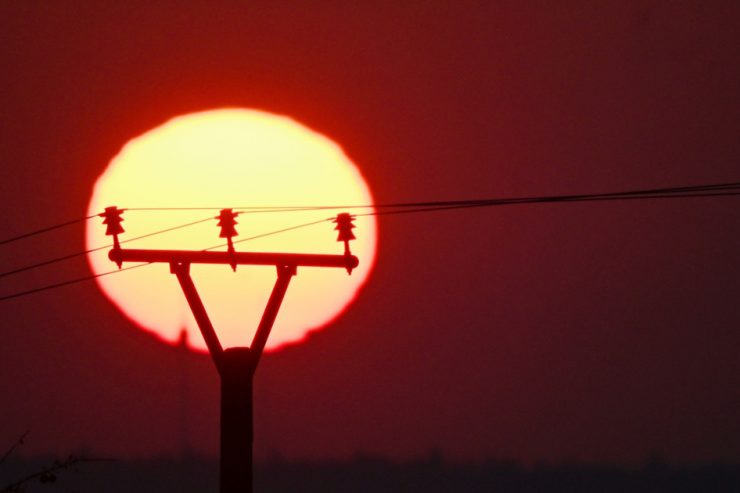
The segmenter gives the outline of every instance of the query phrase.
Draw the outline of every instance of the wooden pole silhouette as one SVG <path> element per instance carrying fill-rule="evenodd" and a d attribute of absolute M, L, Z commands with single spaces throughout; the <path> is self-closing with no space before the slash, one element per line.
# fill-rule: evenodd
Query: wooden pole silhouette
<path fill-rule="evenodd" d="M 345 268 L 349 274 L 359 263 L 358 259 L 349 251 L 348 243 L 352 227 L 350 219 L 342 217 L 339 240 L 345 243 L 345 255 L 244 252 L 235 252 L 230 237 L 237 234 L 233 228 L 235 214 L 229 209 L 224 209 L 219 217 L 223 236 L 229 239 L 229 248 L 226 252 L 167 250 L 121 249 L 117 236 L 123 230 L 120 226 L 122 210 L 110 206 L 101 216 L 106 218 L 109 234 L 114 236 L 114 246 L 108 257 L 120 267 L 125 262 L 169 263 L 171 271 L 177 278 L 207 346 L 219 374 L 221 382 L 220 463 L 220 493 L 251 493 L 253 481 L 253 378 L 271 330 L 292 277 L 296 275 L 298 267 L 324 267 Z M 237 265 L 274 265 L 277 270 L 277 278 L 250 347 L 236 347 L 223 349 L 190 274 L 190 267 L 192 263 L 229 265 L 235 270 Z M 224 227 L 228 233 L 224 236 Z"/>

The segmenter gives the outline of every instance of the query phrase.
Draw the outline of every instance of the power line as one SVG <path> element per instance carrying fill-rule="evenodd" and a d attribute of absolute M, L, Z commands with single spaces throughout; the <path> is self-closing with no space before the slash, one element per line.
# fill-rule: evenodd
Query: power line
<path fill-rule="evenodd" d="M 241 243 L 247 241 L 253 240 L 277 234 L 295 230 L 300 229 L 305 227 L 322 223 L 330 221 L 333 218 L 326 218 L 320 220 L 306 223 L 270 232 L 250 237 L 235 241 L 233 241 L 233 244 Z M 227 246 L 227 244 L 222 244 L 204 249 L 204 251 L 208 251 Z"/>
<path fill-rule="evenodd" d="M 16 241 L 58 229 L 81 222 L 82 222 L 98 216 L 94 215 L 85 217 L 76 219 L 57 224 L 43 228 L 23 234 L 5 239 L 0 241 L 0 245 Z"/>
<path fill-rule="evenodd" d="M 740 191 L 735 192 L 699 193 L 669 195 L 649 194 L 633 196 L 629 195 L 582 196 L 533 197 L 529 198 L 483 200 L 479 201 L 459 202 L 454 201 L 442 206 L 432 206 L 398 210 L 380 211 L 369 213 L 355 214 L 356 217 L 390 215 L 459 209 L 512 205 L 547 203 L 589 202 L 606 201 L 633 200 L 691 198 L 727 196 L 740 196 Z"/>
<path fill-rule="evenodd" d="M 0 297 L 0 302 L 53 289 L 95 279 L 96 278 L 142 267 L 153 264 L 150 262 L 139 264 L 133 266 L 112 270 L 97 274 L 90 275 L 35 288 L 28 290 L 10 294 Z M 301 224 L 287 228 L 257 235 L 239 240 L 238 242 L 244 242 L 310 226 L 328 221 L 328 219 L 322 219 L 322 220 Z M 206 251 L 225 246 L 225 244 L 202 249 Z M 144 236 L 150 236 L 157 233 L 152 233 Z M 203 220 L 189 224 L 195 224 Z M 134 241 L 132 239 L 126 241 Z M 172 227 L 167 230 L 172 230 Z"/>
<path fill-rule="evenodd" d="M 740 190 L 731 191 L 740 187 L 740 183 L 721 184 L 664 189 L 642 190 L 602 194 L 568 195 L 456 201 L 447 201 L 404 203 L 394 205 L 400 210 L 388 210 L 357 214 L 356 217 L 415 213 L 509 205 L 599 201 L 713 197 L 724 196 L 740 196 Z M 0 297 L 1 301 L 60 287 L 143 266 L 149 264 L 140 264 L 135 266 L 70 280 Z M 111 247 L 109 245 L 52 259 L 2 273 L 0 277 L 6 276 Z M 233 243 L 239 243 L 286 232 L 321 223 L 331 220 L 333 218 L 326 218 L 242 239 Z M 122 241 L 121 243 L 129 242 L 205 222 L 214 219 L 209 217 Z M 334 209 L 334 205 L 310 208 L 292 208 L 289 210 L 313 210 Z M 392 207 L 393 205 L 386 204 L 379 206 L 347 206 L 346 208 Z M 203 249 L 206 251 L 227 246 L 222 244 Z M 706 190 L 706 192 L 696 192 L 699 190 Z M 666 194 L 666 190 L 674 191 Z M 98 216 L 89 216 L 87 219 Z"/>
<path fill-rule="evenodd" d="M 656 189 L 662 193 L 655 193 L 651 190 L 645 190 L 604 194 L 546 196 L 503 199 L 491 199 L 456 201 L 445 201 L 406 203 L 393 205 L 369 206 L 346 206 L 350 208 L 390 207 L 423 206 L 408 209 L 379 211 L 368 213 L 357 214 L 358 217 L 378 215 L 390 215 L 469 208 L 511 205 L 547 203 L 601 201 L 689 198 L 727 196 L 733 196 L 740 195 L 740 191 L 732 191 L 726 192 L 721 190 L 732 190 L 737 184 L 722 184 L 701 187 L 719 191 L 703 193 L 684 193 L 684 190 L 694 190 L 700 187 L 683 187 L 671 190 L 681 191 L 681 194 L 663 194 L 664 189 Z M 111 247 L 112 244 L 62 256 L 0 273 L 0 278 L 48 265 Z M 122 244 L 164 233 L 212 220 L 211 216 L 203 219 L 187 223 L 122 241 Z M 290 211 L 321 210 L 335 206 L 322 206 L 312 208 L 270 209 L 264 212 Z M 264 236 L 291 230 L 297 228 L 292 227 L 284 230 L 269 233 Z M 255 238 L 248 238 L 234 242 L 237 243 Z M 308 223 L 308 225 L 320 223 L 323 219 L 316 222 Z M 225 245 L 220 245 L 210 248 L 217 248 Z"/>
<path fill-rule="evenodd" d="M 0 273 L 0 278 L 16 274 L 44 266 L 49 265 L 73 258 L 112 247 L 112 244 L 74 253 L 54 258 Z M 121 244 L 127 243 L 180 229 L 212 220 L 212 217 L 211 217 L 187 223 L 157 231 L 121 241 Z"/>
<path fill-rule="evenodd" d="M 652 191 L 646 191 L 624 192 L 609 194 L 575 195 L 532 197 L 505 199 L 488 199 L 476 201 L 421 202 L 413 204 L 429 204 L 429 206 L 397 210 L 376 211 L 369 213 L 356 214 L 357 217 L 406 214 L 413 213 L 496 206 L 546 203 L 628 200 L 711 197 L 740 195 L 740 191 L 734 192 L 686 193 L 668 195 L 649 193 Z M 112 245 L 100 247 L 55 258 L 8 271 L 0 273 L 0 278 L 51 264 L 111 247 Z M 122 244 L 212 220 L 209 216 L 208 218 L 187 223 L 122 241 Z M 316 221 L 263 234 L 233 242 L 239 243 L 296 229 L 324 222 L 329 219 L 323 219 Z M 727 189 L 726 185 L 712 186 L 717 190 Z M 210 250 L 223 247 L 225 243 L 205 249 Z"/>
<path fill-rule="evenodd" d="M 557 201 L 624 196 L 633 196 L 645 195 L 653 199 L 657 195 L 665 196 L 665 198 L 681 197 L 693 192 L 706 192 L 718 190 L 735 190 L 740 192 L 740 182 L 729 182 L 727 183 L 662 188 L 588 194 L 553 195 L 545 196 L 532 196 L 509 198 L 494 198 L 441 201 L 402 202 L 359 205 L 315 205 L 293 206 L 250 206 L 230 207 L 237 211 L 254 213 L 261 212 L 284 212 L 347 209 L 365 209 L 408 208 L 447 206 L 462 206 L 475 204 L 526 203 Z M 131 208 L 127 210 L 142 211 L 173 211 L 196 210 L 219 210 L 223 207 L 201 207 L 193 208 L 185 207 L 163 208 L 150 207 L 152 208 Z"/>
<path fill-rule="evenodd" d="M 252 206 L 230 207 L 242 213 L 298 212 L 307 211 L 345 209 L 385 209 L 431 207 L 462 206 L 482 204 L 538 203 L 568 201 L 577 201 L 600 200 L 631 196 L 654 199 L 705 196 L 711 195 L 694 195 L 703 192 L 719 192 L 723 191 L 728 193 L 717 193 L 711 196 L 737 195 L 731 191 L 740 192 L 740 182 L 729 182 L 712 184 L 636 190 L 590 194 L 583 194 L 540 196 L 505 198 L 491 198 L 464 200 L 406 202 L 354 205 L 273 206 Z M 57 224 L 5 239 L 0 241 L 0 245 L 9 243 L 58 229 L 97 217 L 99 215 L 91 215 L 85 217 Z M 225 207 L 139 207 L 122 209 L 128 211 L 178 211 L 219 210 Z"/>
<path fill-rule="evenodd" d="M 0 240 L 0 245 L 10 243 L 72 225 L 99 217 L 98 213 L 88 216 L 56 224 L 26 233 Z M 316 210 L 316 208 L 296 207 L 282 207 L 278 208 L 270 207 L 259 207 L 248 210 L 239 211 L 243 213 L 259 213 L 280 212 L 307 211 Z M 210 207 L 206 208 L 124 208 L 123 211 L 179 211 L 202 210 L 218 210 L 223 208 L 215 208 Z M 213 218 L 209 217 L 203 221 Z"/>
<path fill-rule="evenodd" d="M 100 277 L 141 267 L 146 265 L 150 265 L 150 263 L 140 264 L 120 269 L 121 270 L 113 270 L 98 274 L 86 276 L 61 282 L 40 287 L 0 297 L 0 301 L 3 301 L 28 295 L 77 283 L 94 279 Z"/>

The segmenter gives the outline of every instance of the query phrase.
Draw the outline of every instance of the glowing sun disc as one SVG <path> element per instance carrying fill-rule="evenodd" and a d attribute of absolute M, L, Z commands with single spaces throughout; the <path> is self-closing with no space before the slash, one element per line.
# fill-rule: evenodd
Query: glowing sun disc
<path fill-rule="evenodd" d="M 218 210 L 135 210 L 139 208 L 172 208 L 243 207 L 374 204 L 370 191 L 358 169 L 335 142 L 289 118 L 251 109 L 222 109 L 179 116 L 127 142 L 96 182 L 88 207 L 89 215 L 101 213 L 105 207 L 132 208 L 124 213 L 122 241 L 199 220 L 203 222 L 121 245 L 132 248 L 199 250 L 224 243 L 214 218 Z M 352 252 L 360 258 L 360 265 L 349 277 L 344 269 L 300 267 L 287 292 L 267 345 L 267 350 L 302 340 L 310 332 L 328 324 L 351 303 L 373 268 L 376 251 L 376 224 L 374 216 L 357 217 Z M 130 319 L 170 343 L 176 342 L 185 328 L 191 347 L 203 351 L 207 349 L 177 280 L 166 264 L 155 264 L 96 278 L 99 288 Z M 249 346 L 276 277 L 275 267 L 240 266 L 235 274 L 227 265 L 192 265 L 191 274 L 223 346 Z M 235 244 L 237 251 L 292 252 L 343 254 L 343 245 L 337 242 L 333 223 L 325 222 Z M 236 241 L 332 217 L 343 210 L 271 212 L 257 210 L 239 214 Z M 93 249 L 112 243 L 100 221 L 90 220 L 86 232 L 86 248 Z M 89 253 L 87 259 L 95 275 L 116 269 L 105 249 Z"/>

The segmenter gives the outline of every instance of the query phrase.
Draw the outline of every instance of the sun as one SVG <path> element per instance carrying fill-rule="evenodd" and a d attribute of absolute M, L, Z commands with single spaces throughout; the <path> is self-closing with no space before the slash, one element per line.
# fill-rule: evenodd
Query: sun
<path fill-rule="evenodd" d="M 343 254 L 343 249 L 328 218 L 344 210 L 276 210 L 271 208 L 336 205 L 373 205 L 372 195 L 359 170 L 336 142 L 288 117 L 251 109 L 226 108 L 179 116 L 127 142 L 95 182 L 87 213 L 98 214 L 110 205 L 125 209 L 121 242 L 171 228 L 177 228 L 122 245 L 133 248 L 199 250 L 222 244 L 217 223 L 218 208 L 268 207 L 242 212 L 238 217 L 236 241 L 253 238 L 236 244 L 236 251 L 252 251 Z M 361 261 L 350 277 L 343 269 L 300 268 L 288 291 L 266 347 L 267 351 L 303 340 L 310 332 L 324 327 L 344 311 L 366 281 L 375 262 L 377 230 L 375 216 L 360 214 L 373 211 L 371 207 L 358 212 L 352 251 Z M 174 275 L 165 264 L 154 264 L 96 278 L 100 290 L 134 323 L 170 343 L 178 341 L 184 328 L 191 348 L 206 352 L 205 343 Z M 193 265 L 191 272 L 223 347 L 249 346 L 275 279 L 275 267 L 240 266 L 235 273 L 226 265 Z M 112 243 L 99 221 L 88 221 L 86 243 L 89 251 Z M 102 274 L 116 269 L 105 248 L 87 254 L 93 273 Z"/>

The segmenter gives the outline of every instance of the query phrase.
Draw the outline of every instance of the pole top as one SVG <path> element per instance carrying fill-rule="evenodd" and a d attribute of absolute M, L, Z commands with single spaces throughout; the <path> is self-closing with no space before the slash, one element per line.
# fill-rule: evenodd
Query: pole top
<path fill-rule="evenodd" d="M 253 373 L 253 362 L 254 356 L 252 351 L 247 347 L 233 347 L 224 349 L 222 353 L 218 356 L 219 362 L 218 369 L 222 378 L 251 378 Z"/>

